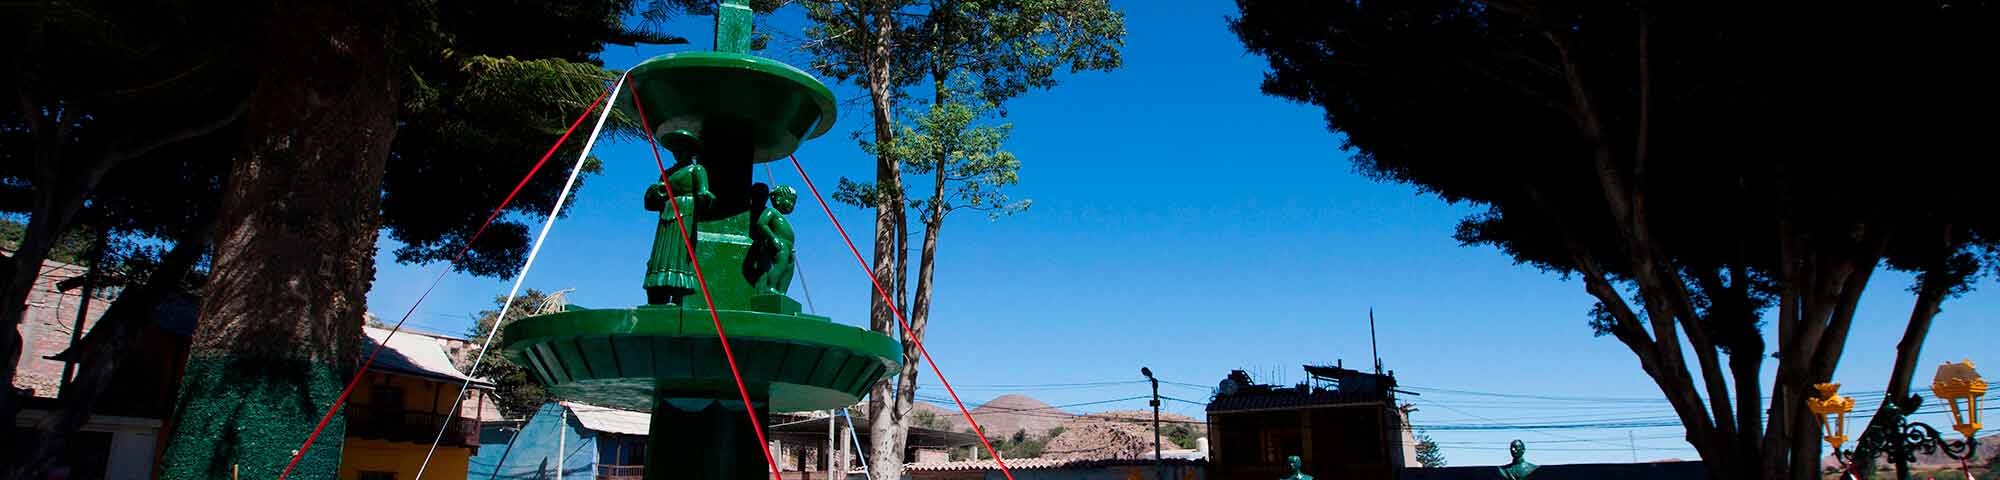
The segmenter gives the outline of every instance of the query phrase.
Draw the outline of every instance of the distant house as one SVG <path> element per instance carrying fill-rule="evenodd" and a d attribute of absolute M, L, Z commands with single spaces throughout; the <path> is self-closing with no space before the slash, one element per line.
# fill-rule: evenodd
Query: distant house
<path fill-rule="evenodd" d="M 475 447 L 478 421 L 499 419 L 485 392 L 492 386 L 482 381 L 471 381 L 474 390 L 457 413 L 449 413 L 450 403 L 466 376 L 452 365 L 451 344 L 465 341 L 406 331 L 396 334 L 345 408 L 348 434 L 342 446 L 341 480 L 379 480 L 412 479 L 439 427 L 445 427 L 447 433 L 430 471 L 460 471 Z M 73 479 L 141 480 L 152 478 L 175 422 L 173 409 L 199 315 L 199 298 L 184 293 L 171 296 L 155 309 L 139 340 L 119 353 L 137 356 L 140 360 L 122 363 L 83 429 L 64 447 L 49 470 Z M 45 263 L 28 300 L 29 308 L 20 329 L 25 345 L 13 388 L 3 393 L 24 395 L 24 408 L 12 423 L 18 433 L 27 433 L 65 407 L 58 398 L 68 380 L 64 371 L 80 369 L 87 357 L 71 348 L 73 341 L 92 329 L 119 291 L 94 292 L 85 310 L 81 288 L 62 289 L 66 282 L 85 274 L 85 267 L 50 260 Z M 389 331 L 368 326 L 362 352 L 365 356 L 384 341 Z"/>
<path fill-rule="evenodd" d="M 121 351 L 140 359 L 120 366 L 87 422 L 58 455 L 50 470 L 66 472 L 70 479 L 142 480 L 153 477 L 156 454 L 164 449 L 174 403 L 197 316 L 198 299 L 184 294 L 172 296 L 155 310 L 139 341 Z M 12 421 L 12 427 L 23 434 L 66 407 L 58 398 L 85 357 L 70 347 L 93 327 L 119 292 L 115 289 L 92 290 L 87 302 L 83 289 L 74 285 L 88 268 L 48 259 L 42 266 L 29 295 L 23 322 L 17 327 L 24 343 L 13 386 L 0 393 L 22 396 L 23 410 Z"/>
<path fill-rule="evenodd" d="M 369 343 L 362 353 L 364 358 L 386 339 L 386 347 L 345 406 L 347 424 L 339 476 L 340 480 L 414 480 L 434 439 L 443 431 L 426 473 L 452 478 L 467 469 L 468 460 L 480 448 L 479 427 L 482 419 L 498 419 L 484 392 L 492 389 L 491 383 L 469 378 L 453 365 L 452 359 L 434 336 L 399 331 L 392 339 L 387 329 L 364 327 Z M 470 384 L 472 390 L 459 410 L 450 409 L 461 385 Z"/>
<path fill-rule="evenodd" d="M 471 480 L 531 480 L 554 479 L 560 469 L 565 480 L 618 479 L 640 479 L 642 474 L 648 414 L 575 403 L 546 403 L 526 419 L 488 422 L 481 426 L 479 436 L 479 453 L 470 459 L 466 479 Z"/>
<path fill-rule="evenodd" d="M 470 461 L 466 480 L 553 480 L 559 468 L 564 480 L 640 480 L 643 476 L 651 414 L 572 402 L 546 403 L 527 419 L 488 422 L 481 428 L 479 452 Z M 831 476 L 823 453 L 830 421 L 842 419 L 821 412 L 806 414 L 772 414 L 765 423 L 773 454 L 777 456 L 783 479 L 824 479 L 848 476 L 844 473 Z M 977 443 L 975 435 L 912 427 L 908 442 L 912 459 L 920 452 L 943 452 Z M 854 440 L 841 420 L 836 437 L 851 451 Z M 865 431 L 858 433 L 863 445 L 869 440 Z M 851 457 L 848 472 L 860 463 Z M 856 419 L 857 425 L 866 425 L 864 420 Z"/>
<path fill-rule="evenodd" d="M 1289 474 L 1287 456 L 1300 456 L 1306 473 L 1321 478 L 1368 480 L 1393 480 L 1405 465 L 1416 465 L 1402 410 L 1397 407 L 1393 393 L 1396 381 L 1393 375 L 1371 374 L 1334 366 L 1304 366 L 1312 381 L 1290 387 L 1255 384 L 1242 370 L 1232 371 L 1206 409 L 1211 442 L 1210 469 L 1215 478 L 1279 478 Z"/>

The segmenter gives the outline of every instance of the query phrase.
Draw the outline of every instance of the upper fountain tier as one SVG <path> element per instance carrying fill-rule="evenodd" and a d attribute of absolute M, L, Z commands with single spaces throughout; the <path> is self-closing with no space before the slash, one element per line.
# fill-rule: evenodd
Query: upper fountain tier
<path fill-rule="evenodd" d="M 751 12 L 741 0 L 723 0 L 717 9 L 716 52 L 685 52 L 663 55 L 646 60 L 629 71 L 629 82 L 642 103 L 647 131 L 656 137 L 681 129 L 694 133 L 712 148 L 719 147 L 735 152 L 748 151 L 750 162 L 761 163 L 783 158 L 795 151 L 802 141 L 818 137 L 831 129 L 836 117 L 835 101 L 830 89 L 809 74 L 783 62 L 748 54 Z M 629 102 L 619 102 L 627 118 L 640 118 Z"/>

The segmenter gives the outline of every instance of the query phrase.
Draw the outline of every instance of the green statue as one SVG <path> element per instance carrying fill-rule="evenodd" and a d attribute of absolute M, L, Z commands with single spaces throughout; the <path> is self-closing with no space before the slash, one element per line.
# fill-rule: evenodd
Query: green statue
<path fill-rule="evenodd" d="M 794 231 L 785 216 L 794 210 L 798 196 L 796 190 L 788 186 L 779 186 L 768 194 L 769 208 L 761 209 L 752 226 L 753 250 L 763 264 L 762 272 L 752 283 L 757 290 L 773 292 L 781 295 L 787 292 L 794 273 Z"/>
<path fill-rule="evenodd" d="M 676 162 L 667 171 L 664 180 L 649 187 L 644 196 L 644 209 L 660 213 L 644 283 L 649 305 L 680 304 L 686 295 L 698 291 L 699 286 L 687 246 L 697 240 L 698 211 L 713 200 L 706 170 L 695 161 L 695 152 L 700 149 L 700 141 L 690 132 L 679 130 L 661 136 L 661 143 L 673 152 Z"/>
<path fill-rule="evenodd" d="M 1289 476 L 1281 478 L 1280 480 L 1313 480 L 1313 477 L 1302 472 L 1302 459 L 1298 456 L 1287 456 L 1287 463 L 1293 473 Z"/>
<path fill-rule="evenodd" d="M 1525 443 L 1517 439 L 1511 442 L 1510 446 L 1511 462 L 1498 468 L 1502 478 L 1508 480 L 1526 480 L 1535 470 L 1537 466 L 1525 460 L 1524 456 L 1526 451 Z"/>

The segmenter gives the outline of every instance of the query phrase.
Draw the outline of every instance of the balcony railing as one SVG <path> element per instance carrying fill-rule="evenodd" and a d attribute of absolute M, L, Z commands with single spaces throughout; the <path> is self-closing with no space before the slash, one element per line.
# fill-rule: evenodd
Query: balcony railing
<path fill-rule="evenodd" d="M 440 445 L 459 447 L 478 447 L 478 420 L 433 412 L 383 408 L 365 405 L 353 405 L 347 409 L 348 435 L 352 437 L 428 444 L 435 438 L 441 426 L 445 429 Z"/>
<path fill-rule="evenodd" d="M 597 465 L 596 476 L 599 480 L 641 480 L 643 476 L 644 465 Z"/>

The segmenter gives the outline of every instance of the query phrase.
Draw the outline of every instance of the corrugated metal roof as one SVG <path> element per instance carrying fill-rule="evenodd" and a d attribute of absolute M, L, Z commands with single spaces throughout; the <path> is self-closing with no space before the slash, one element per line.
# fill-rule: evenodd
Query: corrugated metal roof
<path fill-rule="evenodd" d="M 465 381 L 469 378 L 454 366 L 451 359 L 436 341 L 428 336 L 400 334 L 390 337 L 390 330 L 373 327 L 363 327 L 368 340 L 361 353 L 364 359 L 387 339 L 388 349 L 376 358 L 372 368 L 443 380 Z M 473 381 L 474 387 L 491 387 L 490 383 L 483 381 Z"/>
<path fill-rule="evenodd" d="M 632 411 L 565 401 L 561 403 L 578 421 L 583 427 L 594 431 L 643 436 L 649 433 L 650 413 Z"/>

